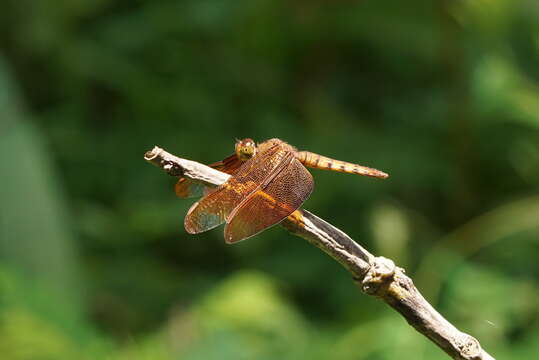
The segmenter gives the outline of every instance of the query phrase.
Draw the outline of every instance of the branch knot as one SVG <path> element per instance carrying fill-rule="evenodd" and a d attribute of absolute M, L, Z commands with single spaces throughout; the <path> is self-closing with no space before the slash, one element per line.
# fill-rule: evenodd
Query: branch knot
<path fill-rule="evenodd" d="M 370 295 L 382 296 L 386 292 L 389 285 L 393 280 L 396 268 L 395 263 L 390 259 L 382 257 L 375 257 L 371 264 L 371 265 L 361 284 L 364 292 Z"/>
<path fill-rule="evenodd" d="M 474 360 L 479 360 L 483 359 L 482 354 L 482 349 L 479 343 L 479 341 L 472 336 L 467 334 L 465 334 L 456 345 L 460 349 L 462 354 L 465 359 Z"/>

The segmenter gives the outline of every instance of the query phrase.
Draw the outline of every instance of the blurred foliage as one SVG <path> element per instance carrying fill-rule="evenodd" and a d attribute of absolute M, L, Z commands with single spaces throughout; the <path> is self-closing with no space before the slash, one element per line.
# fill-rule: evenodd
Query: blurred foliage
<path fill-rule="evenodd" d="M 539 48 L 539 4 L 536 0 L 380 1 L 281 1 L 259 0 L 227 2 L 212 0 L 112 1 L 3 0 L 0 15 L 0 263 L 0 355 L 5 360 L 54 359 L 112 359 L 394 359 L 446 359 L 446 355 L 408 326 L 396 313 L 357 291 L 346 272 L 316 248 L 276 227 L 235 246 L 224 246 L 220 229 L 189 237 L 182 228 L 182 219 L 191 202 L 174 198 L 172 180 L 144 162 L 141 155 L 155 145 L 197 161 L 212 162 L 231 154 L 235 138 L 252 137 L 258 141 L 277 136 L 302 149 L 379 168 L 392 174 L 386 182 L 313 170 L 317 188 L 304 206 L 339 227 L 375 253 L 391 257 L 404 266 L 430 301 L 458 327 L 475 335 L 492 355 L 509 359 L 534 358 L 539 352 Z"/>

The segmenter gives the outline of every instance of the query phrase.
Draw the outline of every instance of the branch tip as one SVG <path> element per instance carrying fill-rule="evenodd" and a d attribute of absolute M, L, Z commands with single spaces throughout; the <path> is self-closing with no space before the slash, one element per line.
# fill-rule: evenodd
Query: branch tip
<path fill-rule="evenodd" d="M 144 156 L 144 159 L 148 161 L 151 161 L 158 157 L 161 151 L 163 151 L 163 149 L 159 147 L 155 146 L 152 150 L 147 151 Z"/>

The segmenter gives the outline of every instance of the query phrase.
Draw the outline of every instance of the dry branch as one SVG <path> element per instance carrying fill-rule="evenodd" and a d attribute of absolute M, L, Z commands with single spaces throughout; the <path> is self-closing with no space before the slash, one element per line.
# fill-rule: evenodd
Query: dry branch
<path fill-rule="evenodd" d="M 362 290 L 366 294 L 375 296 L 385 302 L 400 313 L 410 325 L 437 345 L 454 359 L 465 360 L 488 360 L 495 359 L 482 349 L 478 340 L 471 336 L 458 330 L 430 305 L 415 287 L 411 279 L 405 275 L 404 269 L 396 266 L 392 260 L 381 257 L 376 257 L 359 245 L 343 232 L 315 215 L 305 210 L 297 210 L 280 224 L 293 233 L 301 237 L 319 248 L 332 257 L 348 270 Z M 176 176 L 185 176 L 215 186 L 220 185 L 228 179 L 228 175 L 196 162 L 176 157 L 160 148 L 156 147 L 145 154 L 145 160 L 161 168 L 171 175 Z"/>

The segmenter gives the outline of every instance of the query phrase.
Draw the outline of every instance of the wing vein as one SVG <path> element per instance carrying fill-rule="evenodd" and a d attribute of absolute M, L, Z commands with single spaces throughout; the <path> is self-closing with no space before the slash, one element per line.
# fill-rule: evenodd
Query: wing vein
<path fill-rule="evenodd" d="M 263 190 L 267 188 L 267 187 L 275 177 L 279 175 L 285 168 L 287 168 L 294 159 L 294 153 L 288 152 L 285 158 L 281 162 L 276 169 L 265 178 L 263 182 L 253 189 L 230 213 L 226 218 L 226 223 L 229 223 L 231 220 L 242 207 L 246 203 L 256 195 L 259 190 Z"/>

